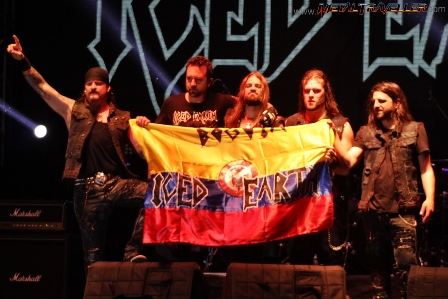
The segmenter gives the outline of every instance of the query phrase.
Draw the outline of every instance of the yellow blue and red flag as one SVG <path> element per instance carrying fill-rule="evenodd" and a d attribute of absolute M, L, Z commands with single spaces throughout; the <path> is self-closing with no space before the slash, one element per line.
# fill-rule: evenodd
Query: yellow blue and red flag
<path fill-rule="evenodd" d="M 133 134 L 148 164 L 149 170 L 148 187 L 145 202 L 145 218 L 143 243 L 178 242 L 209 246 L 223 246 L 266 242 L 318 231 L 331 227 L 333 219 L 333 200 L 330 173 L 325 157 L 325 148 L 333 143 L 334 134 L 325 120 L 313 124 L 271 129 L 256 128 L 252 130 L 217 128 L 195 128 L 150 124 L 144 128 L 137 126 L 134 118 L 130 123 Z"/>

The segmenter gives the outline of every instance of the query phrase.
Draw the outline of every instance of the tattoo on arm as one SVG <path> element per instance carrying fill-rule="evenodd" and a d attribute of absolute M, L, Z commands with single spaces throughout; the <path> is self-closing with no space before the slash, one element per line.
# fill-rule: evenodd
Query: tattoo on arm
<path fill-rule="evenodd" d="M 50 96 L 43 88 L 43 86 L 46 82 L 42 75 L 34 69 L 28 74 L 24 74 L 25 78 L 30 85 L 45 101 L 49 101 L 50 100 Z"/>

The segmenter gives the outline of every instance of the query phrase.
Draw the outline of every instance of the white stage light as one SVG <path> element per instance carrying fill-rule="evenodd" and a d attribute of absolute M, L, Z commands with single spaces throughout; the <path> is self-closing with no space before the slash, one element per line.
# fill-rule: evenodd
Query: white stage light
<path fill-rule="evenodd" d="M 47 130 L 45 126 L 43 125 L 39 125 L 35 127 L 34 132 L 35 136 L 39 138 L 42 138 L 46 136 Z"/>

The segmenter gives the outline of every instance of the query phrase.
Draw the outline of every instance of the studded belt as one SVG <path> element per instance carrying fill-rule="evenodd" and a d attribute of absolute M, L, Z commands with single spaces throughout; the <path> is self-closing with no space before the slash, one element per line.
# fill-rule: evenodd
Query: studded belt
<path fill-rule="evenodd" d="M 111 174 L 107 174 L 103 172 L 99 172 L 94 175 L 95 176 L 84 178 L 80 178 L 76 179 L 74 183 L 75 185 L 79 185 L 96 184 L 102 186 L 110 179 L 114 177 L 115 176 Z"/>

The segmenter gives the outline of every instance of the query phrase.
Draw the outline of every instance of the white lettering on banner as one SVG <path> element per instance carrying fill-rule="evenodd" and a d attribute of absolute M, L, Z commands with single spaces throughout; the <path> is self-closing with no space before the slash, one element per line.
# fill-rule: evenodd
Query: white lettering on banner
<path fill-rule="evenodd" d="M 247 11 L 247 1 L 236 0 L 235 11 L 227 11 L 225 42 L 232 42 L 233 54 L 237 48 L 246 49 L 251 46 L 250 57 L 232 58 L 213 58 L 212 62 L 214 66 L 243 66 L 249 70 L 264 73 L 269 84 L 275 80 L 301 52 L 326 24 L 335 12 L 341 13 L 354 12 L 362 9 L 360 16 L 364 18 L 363 62 L 362 69 L 364 82 L 381 66 L 396 67 L 406 67 L 418 78 L 420 67 L 436 79 L 436 67 L 442 63 L 448 39 L 448 23 L 435 29 L 442 34 L 438 46 L 431 44 L 431 49 L 438 49 L 432 58 L 425 58 L 424 54 L 429 46 L 429 34 L 431 27 L 438 25 L 433 15 L 440 10 L 433 9 L 438 1 L 431 0 L 429 5 L 418 3 L 407 4 L 400 0 L 395 3 L 381 2 L 374 4 L 369 1 L 362 3 L 334 3 L 330 0 L 320 3 L 304 0 L 300 8 L 294 7 L 294 0 L 288 0 L 285 10 L 286 18 L 272 19 L 272 8 L 274 4 L 272 0 L 259 1 L 256 5 L 264 5 L 264 19 L 249 25 L 246 16 L 253 13 Z M 211 0 L 203 0 L 201 7 L 190 3 L 187 23 L 177 25 L 185 29 L 172 41 L 171 27 L 163 27 L 161 20 L 167 18 L 160 6 L 163 0 L 152 0 L 148 6 L 149 21 L 153 25 L 158 44 L 166 62 L 179 51 L 184 50 L 190 36 L 202 36 L 202 40 L 194 43 L 196 48 L 191 50 L 192 57 L 201 53 L 208 58 L 210 50 L 211 22 L 212 17 Z M 145 56 L 145 52 L 131 0 L 122 0 L 120 27 L 120 38 L 125 46 L 113 63 L 109 73 L 111 80 L 122 61 L 133 48 L 132 44 L 127 40 L 128 31 L 132 31 L 149 96 L 155 112 L 159 114 L 160 110 L 152 84 L 159 78 L 151 78 L 149 63 Z M 272 65 L 272 50 L 271 34 L 273 22 L 286 22 L 287 29 L 296 24 L 305 17 L 315 22 L 305 35 L 287 50 L 284 59 L 276 65 Z M 371 57 L 371 48 L 380 41 L 371 39 L 371 32 L 385 25 L 384 41 L 392 41 L 398 43 L 412 41 L 412 58 L 397 56 Z M 101 30 L 103 10 L 108 9 L 102 0 L 97 0 L 96 38 L 87 46 L 101 67 L 106 68 L 103 56 L 94 48 L 101 40 L 101 32 L 109 32 L 109 30 Z M 405 33 L 402 28 L 406 25 L 403 19 L 405 13 L 399 11 L 397 7 L 403 7 L 416 12 L 410 14 L 424 14 L 424 24 L 414 18 L 416 25 Z M 185 70 L 185 65 L 169 66 L 176 70 L 175 76 L 166 81 L 165 98 L 171 95 Z M 370 17 L 371 13 L 383 14 L 384 18 L 376 22 L 384 22 L 385 24 L 374 23 Z M 315 21 L 309 14 L 315 10 Z M 315 5 L 314 10 L 309 4 Z M 394 30 L 391 28 L 394 20 Z"/>
<path fill-rule="evenodd" d="M 257 208 L 260 201 L 264 196 L 273 204 L 278 204 L 282 202 L 289 202 L 298 198 L 304 197 L 310 194 L 319 195 L 323 194 L 319 187 L 318 180 L 319 173 L 311 166 L 304 167 L 283 172 L 276 172 L 273 176 L 274 179 L 268 181 L 268 177 L 259 177 L 257 172 L 249 161 L 239 160 L 233 161 L 226 165 L 221 172 L 218 182 L 223 191 L 229 195 L 243 198 L 243 211 L 253 208 Z M 176 179 L 171 173 L 165 177 L 160 173 L 156 173 L 152 179 L 153 183 L 151 190 L 151 201 L 155 207 L 160 207 L 162 203 L 166 205 L 173 199 L 177 207 L 184 206 L 194 208 L 198 206 L 210 193 L 208 188 L 199 178 L 179 173 Z M 288 182 L 295 187 L 289 189 L 285 187 Z"/>
<path fill-rule="evenodd" d="M 20 208 L 16 208 L 13 213 L 10 213 L 10 217 L 30 217 L 39 218 L 41 214 L 42 211 L 40 210 L 36 210 L 35 212 L 27 211 L 21 211 Z"/>

